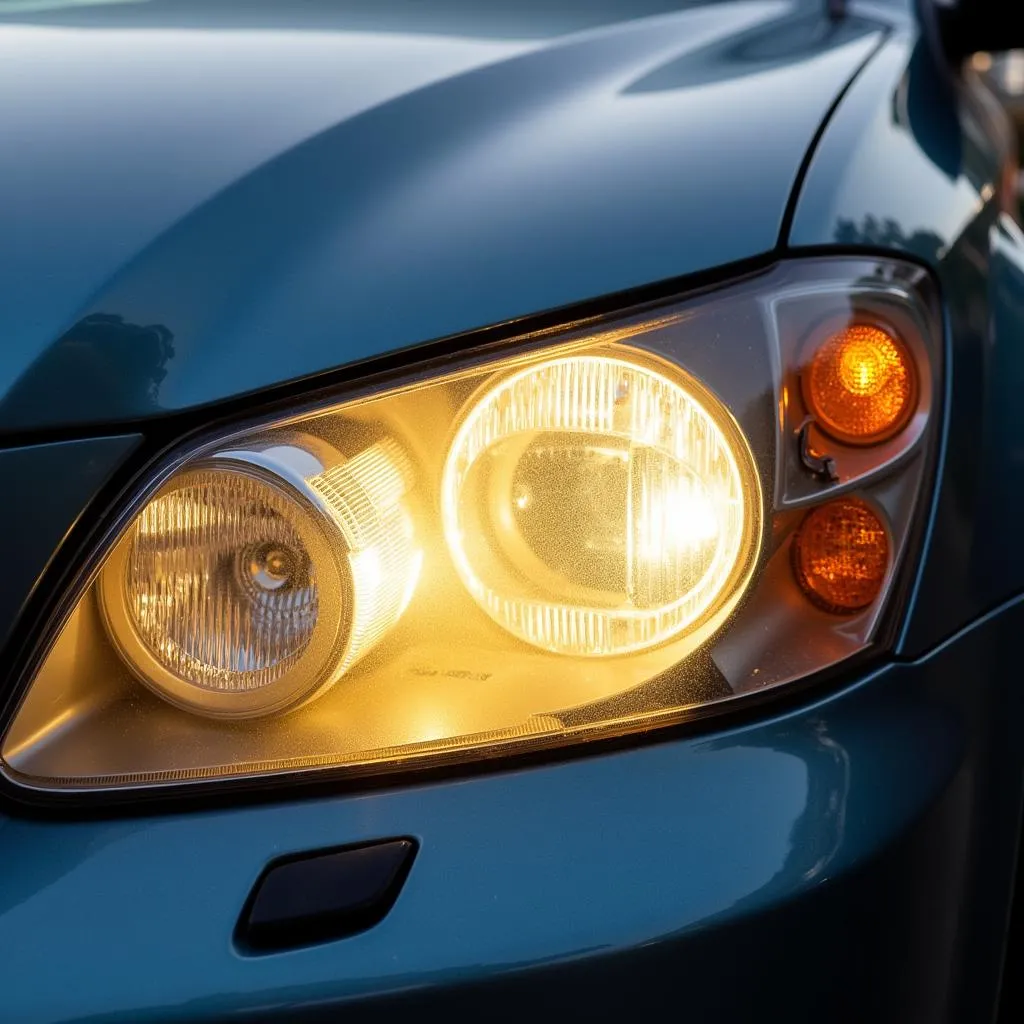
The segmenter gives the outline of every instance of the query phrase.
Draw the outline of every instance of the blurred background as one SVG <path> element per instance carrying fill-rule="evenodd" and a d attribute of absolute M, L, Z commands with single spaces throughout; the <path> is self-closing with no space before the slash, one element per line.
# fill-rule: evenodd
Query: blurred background
<path fill-rule="evenodd" d="M 1022 166 L 1024 166 L 1024 49 L 996 55 L 977 53 L 970 59 L 974 69 L 983 77 L 1011 114 L 1017 127 L 1019 151 Z M 1018 175 L 1018 197 L 1022 202 L 1022 216 L 1024 216 L 1024 171 Z"/>

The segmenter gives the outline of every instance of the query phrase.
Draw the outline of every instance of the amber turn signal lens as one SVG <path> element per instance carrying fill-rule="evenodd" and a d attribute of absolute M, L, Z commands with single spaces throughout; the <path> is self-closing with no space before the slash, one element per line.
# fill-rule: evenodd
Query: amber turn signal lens
<path fill-rule="evenodd" d="M 815 353 L 803 377 L 805 401 L 822 429 L 839 441 L 859 445 L 873 444 L 888 439 L 905 426 L 913 410 L 917 387 L 916 369 L 907 347 L 890 331 L 875 325 L 855 324 L 831 335 Z"/>
<path fill-rule="evenodd" d="M 828 611 L 838 613 L 854 613 L 867 607 L 878 597 L 885 581 L 889 559 L 889 544 L 887 530 L 876 512 L 864 501 L 853 497 L 833 501 L 810 512 L 797 531 L 792 546 L 793 565 L 798 582 L 813 603 Z"/>

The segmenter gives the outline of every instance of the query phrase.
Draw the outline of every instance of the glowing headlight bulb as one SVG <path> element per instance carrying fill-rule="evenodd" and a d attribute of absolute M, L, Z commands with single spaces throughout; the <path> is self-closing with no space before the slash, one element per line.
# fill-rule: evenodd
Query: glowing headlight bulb
<path fill-rule="evenodd" d="M 404 456 L 394 443 L 380 443 L 347 460 L 318 438 L 302 437 L 290 442 L 218 452 L 172 478 L 143 509 L 103 571 L 99 593 L 109 633 L 139 677 L 164 698 L 189 710 L 220 717 L 249 717 L 286 709 L 315 696 L 345 673 L 397 622 L 415 587 L 421 560 L 404 500 L 411 482 Z"/>
<path fill-rule="evenodd" d="M 697 643 L 731 611 L 750 577 L 760 538 L 761 498 L 753 460 L 738 427 L 718 400 L 681 371 L 666 371 L 620 356 L 589 354 L 554 359 L 508 376 L 473 403 L 455 438 L 443 473 L 442 506 L 445 533 L 458 573 L 471 594 L 497 623 L 533 645 L 569 655 L 610 655 L 639 650 L 688 634 Z"/>

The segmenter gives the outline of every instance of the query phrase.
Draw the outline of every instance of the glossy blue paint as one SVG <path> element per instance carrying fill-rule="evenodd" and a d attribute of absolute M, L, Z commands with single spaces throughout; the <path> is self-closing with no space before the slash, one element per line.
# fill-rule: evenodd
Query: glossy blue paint
<path fill-rule="evenodd" d="M 535 27 L 523 38 L 513 16 L 500 30 L 465 3 L 426 33 L 420 4 L 382 3 L 384 30 L 367 4 L 314 5 L 316 30 L 268 19 L 266 3 L 185 5 L 158 0 L 0 19 L 0 275 L 5 295 L 0 314 L 0 432 L 136 418 L 209 403 L 426 341 L 771 252 L 804 152 L 831 102 L 882 38 L 878 23 L 854 17 L 831 26 L 815 0 L 739 0 L 627 20 L 668 3 L 579 5 L 501 4 Z"/>
<path fill-rule="evenodd" d="M 137 434 L 37 445 L 0 450 L 0 494 L 0 535 L 7 538 L 0 589 L 0 647 L 6 642 L 25 602 L 70 529 L 85 511 L 97 492 L 137 446 L 141 439 Z"/>
<path fill-rule="evenodd" d="M 237 1019 L 308 1020 L 344 1005 L 345 1019 L 402 1019 L 429 1012 L 512 1020 L 538 1010 L 600 1020 L 653 1013 L 671 1004 L 695 1020 L 751 1021 L 768 1005 L 797 1020 L 876 1021 L 928 1021 L 953 1008 L 958 1020 L 985 1021 L 993 1004 L 1024 761 L 1016 730 L 1024 694 L 1016 682 L 1024 604 L 1017 603 L 918 664 L 888 668 L 835 695 L 753 724 L 568 763 L 362 795 L 162 817 L 78 823 L 1 819 L 0 928 L 7 939 L 0 965 L 4 1018 L 21 1023 Z M 411 833 L 422 847 L 397 905 L 378 928 L 342 941 L 265 957 L 245 957 L 232 947 L 231 933 L 248 890 L 270 858 L 303 850 Z M 965 975 L 963 947 L 983 954 Z"/>
<path fill-rule="evenodd" d="M 990 96 L 963 83 L 954 87 L 912 31 L 896 32 L 850 89 L 827 128 L 809 168 L 788 240 L 790 247 L 833 245 L 845 249 L 882 248 L 908 253 L 932 266 L 942 286 L 949 328 L 949 422 L 937 504 L 921 579 L 901 644 L 904 653 L 919 654 L 1024 586 L 1024 541 L 1019 528 L 1019 510 L 1024 504 L 1024 478 L 1018 470 L 1024 457 L 1024 423 L 1020 416 L 1020 390 L 1024 377 L 1024 235 L 1001 207 L 1002 176 L 1011 142 L 1004 116 Z"/>

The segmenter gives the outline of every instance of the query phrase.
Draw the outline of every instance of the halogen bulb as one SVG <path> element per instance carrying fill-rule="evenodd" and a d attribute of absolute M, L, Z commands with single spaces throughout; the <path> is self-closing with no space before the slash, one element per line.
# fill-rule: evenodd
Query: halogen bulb
<path fill-rule="evenodd" d="M 295 580 L 300 559 L 294 551 L 287 550 L 275 545 L 263 544 L 250 557 L 248 561 L 249 582 L 260 591 L 275 591 Z"/>
<path fill-rule="evenodd" d="M 445 532 L 459 575 L 481 606 L 506 629 L 537 646 L 566 654 L 605 655 L 640 650 L 685 634 L 700 639 L 738 598 L 755 559 L 760 529 L 760 495 L 750 453 L 734 422 L 717 400 L 680 371 L 678 382 L 645 365 L 605 355 L 578 355 L 550 361 L 510 376 L 474 404 L 456 436 L 445 469 L 442 497 Z"/>
<path fill-rule="evenodd" d="M 245 450 L 220 452 L 176 476 L 144 507 L 103 572 L 99 594 L 109 632 L 140 679 L 173 704 L 214 716 L 246 717 L 280 710 L 310 698 L 343 675 L 395 624 L 409 600 L 418 575 L 420 556 L 404 501 L 410 482 L 404 458 L 396 445 L 384 442 L 346 460 L 322 441 L 305 437 L 300 444 L 270 444 Z"/>

